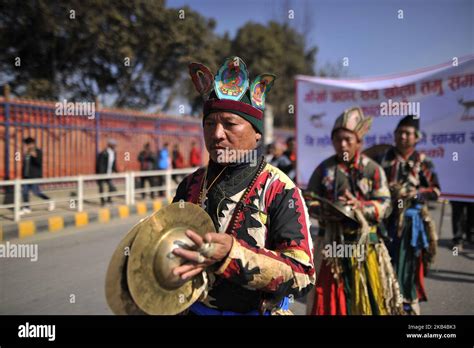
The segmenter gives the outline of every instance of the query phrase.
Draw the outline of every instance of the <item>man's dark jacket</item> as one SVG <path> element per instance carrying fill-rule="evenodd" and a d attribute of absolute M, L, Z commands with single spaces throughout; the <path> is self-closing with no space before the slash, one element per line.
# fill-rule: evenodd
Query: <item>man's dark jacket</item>
<path fill-rule="evenodd" d="M 29 167 L 27 164 L 28 159 L 28 156 L 23 156 L 22 177 L 26 179 L 27 178 L 41 178 L 42 176 L 42 151 L 36 147 L 36 151 L 37 157 L 29 156 Z"/>
<path fill-rule="evenodd" d="M 96 164 L 96 173 L 99 174 L 107 174 L 108 160 L 109 155 L 107 149 L 99 153 L 97 157 Z M 112 167 L 112 172 L 118 172 L 116 166 L 116 157 L 117 155 L 115 151 L 115 156 Z"/>

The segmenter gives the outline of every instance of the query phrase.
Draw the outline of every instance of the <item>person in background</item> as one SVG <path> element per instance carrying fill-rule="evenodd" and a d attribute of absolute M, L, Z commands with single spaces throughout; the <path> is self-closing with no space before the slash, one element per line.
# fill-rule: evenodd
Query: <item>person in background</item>
<path fill-rule="evenodd" d="M 281 146 L 281 144 L 275 142 L 269 145 L 269 149 L 270 153 L 267 157 L 267 162 L 281 170 L 286 174 L 292 169 L 292 164 L 288 157 L 285 155 L 283 150 Z"/>
<path fill-rule="evenodd" d="M 352 214 L 357 223 L 341 220 L 332 210 L 316 205 L 310 201 L 308 210 L 315 212 L 319 225 L 314 249 L 317 278 L 315 292 L 308 297 L 308 312 L 314 315 L 373 315 L 400 314 L 402 310 L 402 302 L 395 273 L 391 264 L 389 254 L 381 237 L 380 226 L 384 218 L 388 217 L 391 211 L 391 196 L 384 170 L 374 161 L 361 153 L 364 135 L 369 131 L 372 119 L 365 117 L 361 108 L 354 107 L 344 111 L 335 121 L 331 135 L 335 154 L 322 162 L 313 173 L 307 187 L 308 193 L 313 193 Z M 360 248 L 358 252 L 328 252 L 338 245 L 341 251 Z"/>
<path fill-rule="evenodd" d="M 397 276 L 403 298 L 404 311 L 408 314 L 420 314 L 419 302 L 427 300 L 424 278 L 429 264 L 433 260 L 436 253 L 437 237 L 433 221 L 429 213 L 427 204 L 429 200 L 436 201 L 440 195 L 440 184 L 432 161 L 422 153 L 416 151 L 416 145 L 422 138 L 419 119 L 413 115 L 408 115 L 399 122 L 394 132 L 395 146 L 391 146 L 377 161 L 385 171 L 391 193 L 393 211 L 385 220 L 390 242 L 388 246 L 390 254 Z"/>
<path fill-rule="evenodd" d="M 196 143 L 195 141 L 192 141 L 192 146 L 190 156 L 190 166 L 193 167 L 199 167 L 201 164 L 201 153 L 200 149 L 197 148 Z"/>
<path fill-rule="evenodd" d="M 291 164 L 282 170 L 286 173 L 291 180 L 295 181 L 296 177 L 296 152 L 295 141 L 294 137 L 289 137 L 286 142 L 287 148 L 288 149 L 284 152 L 284 156 L 285 156 L 290 160 Z"/>
<path fill-rule="evenodd" d="M 172 165 L 173 169 L 180 169 L 184 168 L 184 158 L 182 154 L 179 150 L 179 145 L 175 144 L 173 149 L 172 158 Z M 178 183 L 181 181 L 181 175 L 173 175 L 172 177 L 175 182 Z"/>
<path fill-rule="evenodd" d="M 265 159 L 267 163 L 271 163 L 269 162 L 273 159 L 274 143 L 270 143 L 265 146 Z"/>
<path fill-rule="evenodd" d="M 22 175 L 23 179 L 27 179 L 42 178 L 42 151 L 36 145 L 35 139 L 29 137 L 25 139 L 24 138 L 25 150 L 23 158 Z M 38 196 L 44 200 L 48 200 L 49 202 L 48 210 L 50 211 L 54 210 L 55 206 L 54 201 L 50 200 L 50 197 L 41 192 L 38 184 L 27 184 L 22 186 L 22 191 L 23 201 L 26 203 L 20 213 L 21 214 L 31 213 L 31 210 L 29 206 L 29 192 L 32 191 L 34 195 Z"/>
<path fill-rule="evenodd" d="M 103 151 L 98 154 L 96 164 L 96 174 L 110 174 L 118 172 L 116 165 L 116 151 L 115 151 L 117 144 L 116 140 L 110 138 L 107 143 L 107 147 Z M 113 184 L 111 179 L 98 179 L 99 193 L 103 195 L 104 189 L 104 184 L 107 184 L 109 189 L 109 193 L 114 192 L 117 190 Z M 110 204 L 112 200 L 111 196 L 108 196 L 106 200 L 105 197 L 101 196 L 101 205 L 105 206 L 106 202 Z"/>
<path fill-rule="evenodd" d="M 139 153 L 138 160 L 140 163 L 140 171 L 150 171 L 155 169 L 156 164 L 156 160 L 151 150 L 150 143 L 145 143 L 143 150 Z M 142 190 L 145 186 L 145 182 L 149 182 L 148 183 L 151 189 L 153 189 L 155 180 L 153 176 L 140 176 L 140 187 Z M 150 191 L 150 196 L 152 200 L 154 197 L 154 192 Z M 142 199 L 144 199 L 146 195 L 145 192 L 142 192 Z"/>
<path fill-rule="evenodd" d="M 159 151 L 158 153 L 157 168 L 159 170 L 165 170 L 170 168 L 170 164 L 169 147 L 169 143 L 165 142 L 163 146 Z"/>
<path fill-rule="evenodd" d="M 168 145 L 167 141 L 160 150 L 159 150 L 157 158 L 157 169 L 160 170 L 165 170 L 170 169 L 169 143 Z M 161 175 L 157 177 L 157 182 L 158 186 L 163 186 L 164 184 L 164 177 L 165 176 Z M 162 197 L 164 196 L 164 192 L 160 191 L 158 196 Z"/>
<path fill-rule="evenodd" d="M 172 159 L 172 167 L 175 169 L 179 169 L 184 167 L 184 158 L 182 154 L 179 150 L 179 148 L 178 144 L 175 144 L 173 148 Z"/>
<path fill-rule="evenodd" d="M 472 202 L 450 201 L 452 209 L 452 213 L 453 247 L 459 248 L 457 249 L 461 251 L 463 250 L 463 234 L 467 235 L 465 239 L 468 243 L 474 243 L 474 203 Z"/>

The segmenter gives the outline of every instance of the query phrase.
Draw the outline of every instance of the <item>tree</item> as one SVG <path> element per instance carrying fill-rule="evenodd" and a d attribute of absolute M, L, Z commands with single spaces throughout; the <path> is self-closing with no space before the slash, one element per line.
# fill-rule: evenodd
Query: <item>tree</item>
<path fill-rule="evenodd" d="M 270 92 L 267 102 L 274 106 L 275 126 L 294 126 L 294 117 L 290 106 L 294 104 L 294 77 L 298 74 L 314 75 L 316 47 L 306 48 L 307 35 L 311 22 L 303 21 L 302 34 L 288 24 L 271 21 L 266 25 L 249 22 L 239 29 L 235 38 L 231 40 L 227 34 L 220 36 L 214 33 L 216 23 L 214 19 L 208 19 L 187 7 L 177 9 L 166 8 L 164 0 L 118 0 L 112 1 L 72 0 L 56 3 L 45 0 L 33 0 L 21 2 L 13 0 L 5 0 L 0 3 L 0 70 L 0 84 L 9 82 L 13 95 L 36 98 L 55 99 L 64 97 L 70 100 L 94 100 L 98 95 L 103 105 L 119 107 L 146 108 L 162 105 L 162 110 L 168 110 L 176 97 L 183 97 L 190 103 L 193 114 L 199 114 L 202 109 L 202 101 L 195 91 L 189 78 L 187 66 L 190 61 L 200 62 L 207 65 L 215 74 L 226 57 L 236 55 L 244 59 L 253 78 L 258 74 L 268 72 L 276 74 L 275 88 Z"/>
<path fill-rule="evenodd" d="M 72 100 L 79 99 L 93 100 L 98 95 L 102 96 L 102 104 L 143 108 L 160 103 L 163 90 L 176 85 L 186 71 L 189 60 L 199 60 L 214 63 L 214 41 L 219 39 L 212 33 L 216 22 L 201 16 L 187 7 L 180 9 L 165 8 L 164 0 L 149 1 L 145 0 L 86 1 L 72 0 L 57 3 L 43 0 L 19 2 L 12 0 L 3 0 L 0 5 L 0 46 L 5 49 L 0 51 L 0 78 L 3 83 L 10 83 L 14 95 L 38 98 L 57 98 L 64 96 Z"/>
<path fill-rule="evenodd" d="M 273 87 L 266 102 L 274 106 L 275 126 L 294 126 L 294 116 L 291 112 L 291 105 L 294 105 L 294 79 L 297 74 L 314 75 L 313 67 L 315 63 L 316 47 L 305 49 L 305 42 L 303 36 L 287 25 L 271 21 L 266 25 L 249 22 L 239 29 L 235 38 L 232 42 L 231 51 L 242 58 L 247 64 L 252 79 L 260 73 L 269 72 L 278 76 Z"/>
<path fill-rule="evenodd" d="M 234 55 L 231 50 L 231 41 L 227 32 L 221 37 L 215 35 L 212 46 L 209 51 L 209 55 L 206 60 L 192 59 L 193 61 L 204 64 L 210 69 L 211 73 L 216 74 L 221 65 L 227 57 Z M 182 86 L 185 86 L 184 91 L 184 97 L 188 100 L 191 107 L 191 115 L 200 115 L 204 102 L 201 96 L 198 95 L 187 72 L 183 77 Z"/>

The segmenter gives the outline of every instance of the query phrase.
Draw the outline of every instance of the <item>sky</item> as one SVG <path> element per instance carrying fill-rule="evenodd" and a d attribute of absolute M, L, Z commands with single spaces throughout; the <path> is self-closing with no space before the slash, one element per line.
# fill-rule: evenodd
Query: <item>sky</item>
<path fill-rule="evenodd" d="M 280 19 L 291 10 L 295 12 L 291 23 L 297 28 L 301 26 L 306 17 L 309 23 L 308 46 L 318 46 L 315 70 L 322 68 L 326 63 L 335 64 L 342 64 L 344 56 L 348 58 L 348 65 L 345 69 L 347 77 L 360 77 L 377 76 L 410 71 L 450 61 L 455 57 L 461 57 L 474 53 L 474 0 L 295 0 L 291 1 L 275 0 L 245 0 L 233 1 L 211 0 L 167 0 L 167 7 L 180 8 L 187 5 L 205 17 L 214 18 L 217 22 L 216 32 L 220 34 L 227 32 L 234 37 L 239 27 L 250 21 L 264 24 L 273 19 Z"/>

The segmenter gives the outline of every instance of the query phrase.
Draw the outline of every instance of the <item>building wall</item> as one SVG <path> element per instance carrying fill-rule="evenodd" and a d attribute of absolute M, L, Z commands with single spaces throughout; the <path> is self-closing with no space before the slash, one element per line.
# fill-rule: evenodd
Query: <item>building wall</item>
<path fill-rule="evenodd" d="M 138 155 L 145 143 L 149 142 L 155 153 L 167 141 L 171 150 L 176 143 L 186 159 L 184 163 L 188 164 L 192 141 L 195 140 L 202 151 L 203 162 L 207 162 L 208 155 L 203 142 L 201 120 L 189 117 L 171 117 L 160 114 L 149 114 L 132 110 L 96 109 L 94 118 L 85 116 L 57 114 L 56 103 L 33 100 L 11 99 L 0 97 L 0 178 L 18 179 L 21 175 L 23 139 L 30 136 L 36 139 L 37 145 L 43 152 L 43 177 L 71 176 L 95 173 L 95 161 L 97 153 L 105 148 L 108 138 L 117 140 L 117 163 L 119 171 L 139 170 Z M 292 129 L 274 129 L 274 140 L 284 143 L 287 137 L 295 134 Z"/>
<path fill-rule="evenodd" d="M 167 141 L 172 146 L 177 143 L 186 160 L 189 164 L 189 153 L 194 139 L 203 151 L 201 120 L 186 117 L 178 118 L 167 117 L 160 114 L 149 114 L 127 110 L 112 110 L 104 109 L 97 111 L 94 118 L 89 119 L 85 116 L 72 115 L 56 115 L 55 102 L 48 102 L 0 98 L 0 177 L 13 179 L 21 176 L 21 158 L 23 151 L 22 140 L 29 136 L 36 138 L 37 146 L 43 150 L 43 177 L 53 177 L 95 173 L 95 162 L 97 151 L 104 149 L 109 138 L 113 138 L 118 142 L 117 151 L 117 164 L 120 171 L 139 170 L 138 155 L 145 143 L 149 142 L 154 152 Z"/>

